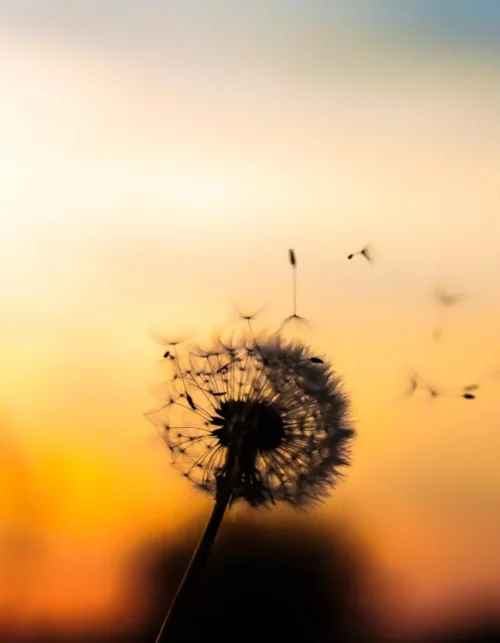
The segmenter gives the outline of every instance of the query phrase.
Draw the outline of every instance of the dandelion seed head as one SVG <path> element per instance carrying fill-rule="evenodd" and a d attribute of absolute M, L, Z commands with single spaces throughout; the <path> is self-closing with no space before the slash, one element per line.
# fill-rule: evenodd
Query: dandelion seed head
<path fill-rule="evenodd" d="M 283 501 L 296 506 L 304 506 L 325 496 L 341 475 L 339 470 L 349 464 L 349 448 L 354 432 L 349 420 L 349 401 L 342 389 L 342 383 L 323 357 L 317 357 L 307 346 L 296 340 L 289 341 L 276 334 L 257 336 L 253 335 L 213 340 L 209 346 L 179 350 L 179 359 L 171 364 L 173 372 L 168 384 L 168 402 L 148 417 L 163 431 L 163 438 L 171 451 L 175 465 L 197 488 L 216 496 L 218 483 L 227 471 L 232 455 L 237 457 L 236 472 L 231 501 L 243 500 L 253 506 L 261 506 Z"/>

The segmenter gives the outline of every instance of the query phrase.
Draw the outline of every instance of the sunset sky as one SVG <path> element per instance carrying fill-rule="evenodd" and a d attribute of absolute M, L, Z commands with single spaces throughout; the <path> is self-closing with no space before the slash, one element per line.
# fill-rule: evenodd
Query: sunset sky
<path fill-rule="evenodd" d="M 73 588 L 87 597 L 97 577 L 110 596 L 99 560 L 118 566 L 127 545 L 158 530 L 169 530 L 207 504 L 169 467 L 169 455 L 142 414 L 156 404 L 149 389 L 163 377 L 160 349 L 151 334 L 205 333 L 230 321 L 234 305 L 250 310 L 266 305 L 260 323 L 273 328 L 291 312 L 292 294 L 288 247 L 298 254 L 298 311 L 317 324 L 305 338 L 330 357 L 351 394 L 358 435 L 348 476 L 322 511 L 339 513 L 373 534 L 372 549 L 382 568 L 402 579 L 401 610 L 410 622 L 463 599 L 463 586 L 500 601 L 499 551 L 500 443 L 500 4 L 494 0 L 420 0 L 175 2 L 28 0 L 0 5 L 0 290 L 1 412 L 0 499 L 0 528 L 23 524 L 46 541 L 48 568 L 64 570 L 93 556 L 100 573 Z M 455 393 L 465 384 L 481 383 L 477 400 L 403 398 L 410 369 Z M 436 286 L 467 294 L 463 301 L 442 314 L 431 295 Z M 372 243 L 375 265 L 346 256 Z M 52 610 L 61 616 L 64 592 L 54 589 Z M 88 617 L 94 608 L 81 597 L 74 601 Z M 443 340 L 434 342 L 431 331 L 443 320 Z"/>

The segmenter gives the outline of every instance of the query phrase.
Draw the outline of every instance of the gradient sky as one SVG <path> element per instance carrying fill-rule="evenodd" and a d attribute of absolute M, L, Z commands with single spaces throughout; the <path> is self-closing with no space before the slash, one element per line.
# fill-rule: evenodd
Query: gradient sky
<path fill-rule="evenodd" d="M 195 508 L 197 500 L 168 467 L 168 456 L 141 415 L 155 403 L 147 388 L 162 378 L 159 347 L 151 341 L 150 330 L 174 334 L 187 329 L 203 332 L 230 319 L 232 304 L 252 309 L 268 305 L 261 323 L 275 325 L 291 311 L 291 285 L 287 248 L 294 247 L 298 258 L 299 311 L 318 323 L 308 340 L 329 353 L 350 389 L 359 432 L 352 470 L 326 509 L 345 512 L 380 535 L 374 547 L 381 561 L 412 579 L 408 600 L 431 604 L 438 590 L 443 595 L 498 564 L 499 514 L 500 382 L 492 376 L 500 367 L 500 259 L 498 249 L 500 237 L 500 6 L 493 1 L 254 2 L 250 4 L 223 2 L 34 2 L 3 2 L 0 7 L 0 177 L 0 279 L 3 433 L 25 456 L 47 515 L 40 519 L 59 548 L 61 539 L 111 543 L 125 531 L 131 539 L 152 529 L 166 528 Z M 410 366 L 446 387 L 482 382 L 477 401 L 401 399 Z M 468 294 L 462 305 L 447 311 L 443 342 L 430 339 L 439 314 L 429 294 L 439 284 Z M 440 541 L 455 554 L 443 580 L 443 550 L 429 558 L 427 543 Z M 374 245 L 376 265 L 345 259 L 369 241 Z M 488 591 L 500 591 L 500 578 L 488 579 Z M 403 507 L 411 533 L 396 519 Z M 476 573 L 463 562 L 473 550 Z"/>

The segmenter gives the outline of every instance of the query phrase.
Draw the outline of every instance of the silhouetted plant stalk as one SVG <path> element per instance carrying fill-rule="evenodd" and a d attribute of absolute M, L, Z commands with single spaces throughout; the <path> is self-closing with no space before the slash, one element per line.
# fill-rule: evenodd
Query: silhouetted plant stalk
<path fill-rule="evenodd" d="M 201 538 L 175 594 L 156 639 L 155 643 L 159 643 L 176 640 L 176 634 L 180 629 L 180 624 L 189 604 L 189 596 L 194 589 L 202 573 L 209 556 L 225 513 L 231 500 L 231 490 L 234 483 L 236 468 L 235 466 L 230 477 L 226 475 L 220 480 L 217 491 L 213 510 Z"/>
<path fill-rule="evenodd" d="M 194 588 L 204 568 L 227 508 L 235 501 L 242 500 L 255 508 L 283 501 L 295 507 L 304 507 L 326 495 L 340 476 L 339 468 L 349 464 L 349 445 L 354 433 L 349 421 L 349 400 L 342 390 L 341 380 L 323 359 L 313 354 L 308 347 L 297 341 L 285 340 L 277 333 L 258 339 L 252 330 L 235 342 L 214 341 L 208 350 L 199 347 L 187 352 L 187 358 L 181 361 L 176 343 L 171 343 L 164 356 L 172 371 L 167 383 L 163 406 L 149 416 L 160 428 L 162 437 L 170 449 L 175 463 L 192 483 L 215 499 L 212 515 L 175 596 L 155 643 L 176 641 L 182 630 L 182 624 Z"/>

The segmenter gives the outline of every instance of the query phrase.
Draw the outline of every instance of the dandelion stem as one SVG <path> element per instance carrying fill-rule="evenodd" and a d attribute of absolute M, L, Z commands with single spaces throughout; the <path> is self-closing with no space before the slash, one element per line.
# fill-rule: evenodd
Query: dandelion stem
<path fill-rule="evenodd" d="M 296 290 L 296 269 L 294 265 L 293 272 L 293 317 L 296 317 L 296 305 L 297 301 Z"/>
<path fill-rule="evenodd" d="M 179 637 L 180 627 L 180 620 L 185 610 L 187 600 L 199 578 L 207 561 L 231 497 L 231 481 L 226 477 L 225 482 L 220 485 L 213 510 L 202 536 L 189 564 L 170 606 L 157 637 L 154 643 L 172 643 Z"/>

